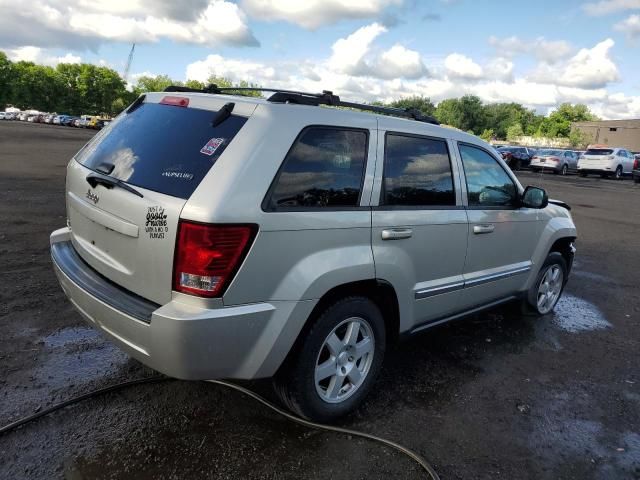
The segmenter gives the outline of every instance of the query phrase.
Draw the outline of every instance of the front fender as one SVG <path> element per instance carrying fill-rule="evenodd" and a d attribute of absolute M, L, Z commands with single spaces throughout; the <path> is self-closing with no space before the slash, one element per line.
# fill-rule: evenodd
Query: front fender
<path fill-rule="evenodd" d="M 532 272 L 525 286 L 527 290 L 533 285 L 540 269 L 547 257 L 551 248 L 556 241 L 565 238 L 577 238 L 577 231 L 570 214 L 566 209 L 556 206 L 551 206 L 544 210 L 550 210 L 558 216 L 549 216 L 543 225 L 539 239 L 532 257 Z"/>

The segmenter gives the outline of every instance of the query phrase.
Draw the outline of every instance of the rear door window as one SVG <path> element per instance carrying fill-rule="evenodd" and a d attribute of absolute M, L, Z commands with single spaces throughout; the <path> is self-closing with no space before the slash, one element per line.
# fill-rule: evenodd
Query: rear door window
<path fill-rule="evenodd" d="M 212 121 L 216 115 L 215 111 L 204 110 L 151 103 L 145 103 L 130 113 L 123 113 L 104 129 L 76 155 L 76 160 L 90 169 L 110 170 L 112 164 L 111 176 L 133 185 L 187 200 L 248 119 L 233 114 L 216 127 L 212 127 Z"/>
<path fill-rule="evenodd" d="M 360 199 L 365 168 L 368 140 L 368 131 L 335 127 L 307 127 L 298 137 L 289 151 L 262 207 L 268 211 L 292 209 L 304 209 L 358 207 Z"/>
<path fill-rule="evenodd" d="M 388 133 L 386 137 L 383 179 L 382 204 L 392 206 L 455 206 L 455 197 L 451 165 L 447 145 L 445 139 L 439 139 Z"/>

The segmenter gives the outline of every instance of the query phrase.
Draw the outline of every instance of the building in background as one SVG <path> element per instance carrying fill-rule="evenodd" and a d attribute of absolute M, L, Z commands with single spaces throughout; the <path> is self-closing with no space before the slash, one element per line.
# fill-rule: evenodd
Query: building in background
<path fill-rule="evenodd" d="M 630 120 L 614 120 L 577 122 L 572 124 L 572 129 L 578 129 L 593 140 L 588 143 L 599 144 L 605 144 L 612 147 L 621 147 L 634 152 L 640 152 L 640 119 L 632 119 Z"/>

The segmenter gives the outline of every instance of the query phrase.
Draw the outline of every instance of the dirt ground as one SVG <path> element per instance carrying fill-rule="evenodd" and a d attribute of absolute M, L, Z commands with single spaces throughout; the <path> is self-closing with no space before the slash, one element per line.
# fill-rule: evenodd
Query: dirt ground
<path fill-rule="evenodd" d="M 640 189 L 633 182 L 522 173 L 522 183 L 545 186 L 553 197 L 571 203 L 579 233 L 577 261 L 565 295 L 554 314 L 541 319 L 522 318 L 507 306 L 426 332 L 389 351 L 382 374 L 367 402 L 341 424 L 398 441 L 426 457 L 444 479 L 582 479 L 640 478 Z M 237 393 L 212 384 L 176 381 L 138 386 L 77 404 L 0 437 L 0 478 L 136 479 L 251 478 L 290 479 L 322 478 L 345 479 L 420 478 L 421 472 L 408 459 L 379 445 L 339 435 L 308 430 L 292 424 Z M 67 160 L 89 139 L 93 132 L 63 127 L 0 121 L 0 402 L 0 426 L 89 390 L 154 373 L 120 352 L 81 320 L 64 297 L 52 271 L 48 245 L 49 232 L 65 225 L 64 177 Z M 269 395 L 268 382 L 254 382 L 250 387 Z"/>

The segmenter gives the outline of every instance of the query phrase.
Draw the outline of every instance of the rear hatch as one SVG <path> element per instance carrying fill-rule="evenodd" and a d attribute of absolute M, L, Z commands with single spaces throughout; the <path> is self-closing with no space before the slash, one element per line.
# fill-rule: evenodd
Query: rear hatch
<path fill-rule="evenodd" d="M 236 102 L 232 114 L 215 127 L 211 124 L 229 98 L 196 94 L 154 94 L 146 94 L 143 102 L 129 108 L 96 135 L 70 162 L 67 171 L 67 212 L 73 245 L 83 259 L 102 275 L 134 293 L 161 305 L 171 299 L 173 261 L 178 221 L 183 207 L 193 192 L 241 129 L 256 108 L 253 102 Z"/>
<path fill-rule="evenodd" d="M 584 154 L 580 160 L 578 165 L 582 168 L 593 169 L 604 169 L 610 166 L 614 150 L 609 148 L 589 148 Z"/>

